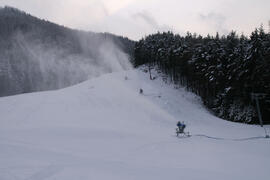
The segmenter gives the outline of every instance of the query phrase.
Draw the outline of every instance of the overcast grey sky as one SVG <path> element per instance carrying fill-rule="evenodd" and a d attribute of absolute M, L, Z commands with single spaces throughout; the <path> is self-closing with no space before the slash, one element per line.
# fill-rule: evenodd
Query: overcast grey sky
<path fill-rule="evenodd" d="M 188 31 L 204 35 L 217 33 L 225 34 L 232 30 L 249 35 L 251 31 L 258 27 L 263 23 L 266 30 L 269 30 L 268 22 L 270 19 L 270 0 L 0 0 L 0 6 L 6 5 L 15 7 L 25 11 L 35 16 L 63 25 L 73 28 L 85 30 L 89 30 L 99 32 L 110 32 L 115 34 L 127 36 L 132 39 L 136 40 L 150 33 L 171 30 L 177 33 L 184 34 Z"/>

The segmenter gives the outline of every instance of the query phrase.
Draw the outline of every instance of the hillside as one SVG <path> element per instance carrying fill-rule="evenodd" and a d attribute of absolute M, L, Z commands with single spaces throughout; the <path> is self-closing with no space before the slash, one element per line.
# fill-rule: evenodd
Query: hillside
<path fill-rule="evenodd" d="M 4 96 L 39 91 L 57 89 L 69 86 L 103 74 L 130 68 L 130 61 L 133 54 L 133 50 L 134 42 L 126 38 L 107 33 L 101 33 L 87 32 L 70 29 L 47 21 L 39 19 L 15 8 L 10 7 L 0 8 L 0 96 Z"/>
<path fill-rule="evenodd" d="M 190 91 L 201 97 L 205 106 L 217 116 L 230 121 L 254 124 L 259 124 L 259 120 L 254 96 L 259 97 L 259 101 L 262 117 L 265 124 L 270 124 L 270 43 L 270 31 L 266 32 L 262 26 L 254 30 L 249 37 L 243 35 L 239 36 L 233 31 L 227 35 L 220 36 L 218 33 L 214 37 L 209 35 L 205 37 L 195 34 L 188 33 L 184 36 L 170 32 L 157 33 L 147 36 L 139 41 L 135 44 L 134 61 L 136 65 L 146 64 L 157 67 L 165 74 L 170 81 L 177 85 L 185 86 Z"/>
<path fill-rule="evenodd" d="M 135 69 L 101 76 L 75 86 L 59 90 L 26 94 L 0 98 L 0 180 L 48 180 L 59 179 L 72 180 L 77 179 L 120 180 L 133 179 L 162 180 L 166 179 L 175 180 L 183 179 L 188 180 L 194 179 L 207 180 L 240 180 L 269 179 L 270 175 L 269 170 L 270 163 L 269 150 L 270 146 L 269 139 L 263 139 L 264 131 L 260 126 L 235 123 L 219 119 L 208 112 L 203 106 L 200 98 L 181 87 L 177 90 L 171 85 L 163 83 L 161 76 L 155 72 L 156 79 L 150 82 L 148 74 L 139 69 Z M 175 133 L 175 125 L 178 120 L 187 122 L 187 129 L 191 134 L 191 138 L 176 138 Z M 140 87 L 144 90 L 144 95 L 139 94 Z M 270 126 L 266 126 L 269 133 Z"/>

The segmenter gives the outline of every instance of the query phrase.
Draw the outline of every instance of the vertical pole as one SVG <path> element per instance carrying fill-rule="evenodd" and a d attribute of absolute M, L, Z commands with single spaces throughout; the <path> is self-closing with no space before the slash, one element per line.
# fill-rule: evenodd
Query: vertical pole
<path fill-rule="evenodd" d="M 257 110 L 258 114 L 261 127 L 263 127 L 263 123 L 260 109 L 258 97 L 257 96 L 255 97 Z"/>
<path fill-rule="evenodd" d="M 154 80 L 152 79 L 151 70 L 150 64 L 149 62 L 148 69 L 149 67 L 150 80 Z"/>
<path fill-rule="evenodd" d="M 267 133 L 267 131 L 265 127 L 263 127 L 263 126 L 263 122 L 261 113 L 259 103 L 259 97 L 257 95 L 253 94 L 252 93 L 252 97 L 255 98 L 257 110 L 260 123 L 261 127 L 265 128 L 264 129 L 266 135 L 265 138 L 270 138 L 270 137 Z"/>

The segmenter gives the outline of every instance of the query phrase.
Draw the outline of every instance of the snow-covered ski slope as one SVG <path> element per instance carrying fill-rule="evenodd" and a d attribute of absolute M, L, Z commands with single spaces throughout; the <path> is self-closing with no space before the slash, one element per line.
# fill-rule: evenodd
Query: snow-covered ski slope
<path fill-rule="evenodd" d="M 139 69 L 104 75 L 100 77 L 69 88 L 55 91 L 43 92 L 0 98 L 0 180 L 153 180 L 229 180 L 270 180 L 270 139 L 259 138 L 265 135 L 263 129 L 258 126 L 247 125 L 229 122 L 217 118 L 210 114 L 202 105 L 199 98 L 193 94 L 185 91 L 184 88 L 174 89 L 172 85 L 165 84 L 160 77 L 153 81 L 149 81 L 149 75 Z M 186 121 L 187 129 L 193 136 L 189 138 L 177 138 L 175 135 L 176 121 Z M 140 87 L 144 90 L 144 95 L 139 94 Z M 269 132 L 270 127 L 266 126 Z"/>

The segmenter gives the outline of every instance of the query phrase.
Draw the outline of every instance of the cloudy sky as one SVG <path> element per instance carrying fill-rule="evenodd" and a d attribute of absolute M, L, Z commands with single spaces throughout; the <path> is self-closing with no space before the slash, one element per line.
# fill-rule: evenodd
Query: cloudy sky
<path fill-rule="evenodd" d="M 136 40 L 150 33 L 161 31 L 166 31 L 170 30 L 177 33 L 184 34 L 188 31 L 204 35 L 217 33 L 225 34 L 232 30 L 248 35 L 253 30 L 263 24 L 265 29 L 269 29 L 268 23 L 270 19 L 270 0 L 0 0 L 0 6 L 12 6 L 20 9 L 40 18 L 73 28 L 85 30 L 89 30 L 99 32 L 110 32 L 115 34 L 127 36 L 132 39 Z"/>

